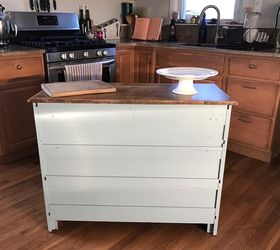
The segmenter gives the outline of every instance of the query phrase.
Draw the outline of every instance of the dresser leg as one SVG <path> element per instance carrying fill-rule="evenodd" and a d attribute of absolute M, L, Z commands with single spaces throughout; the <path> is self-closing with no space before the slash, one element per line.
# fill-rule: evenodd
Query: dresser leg
<path fill-rule="evenodd" d="M 56 220 L 52 220 L 49 216 L 47 219 L 47 221 L 48 231 L 51 232 L 54 230 L 58 230 L 58 222 Z"/>

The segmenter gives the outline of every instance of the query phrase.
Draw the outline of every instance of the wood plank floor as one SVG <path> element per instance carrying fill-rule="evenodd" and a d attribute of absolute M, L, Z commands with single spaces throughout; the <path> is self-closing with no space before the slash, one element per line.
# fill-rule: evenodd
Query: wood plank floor
<path fill-rule="evenodd" d="M 227 159 L 221 207 L 218 235 L 214 236 L 207 234 L 203 226 L 188 224 L 120 223 L 68 222 L 61 223 L 58 231 L 51 233 L 47 231 L 40 174 L 38 161 L 33 158 L 21 160 L 11 164 L 0 165 L 0 249 L 115 249 L 158 249 L 280 249 L 280 161 L 271 165 L 246 157 L 237 154 L 229 153 Z"/>

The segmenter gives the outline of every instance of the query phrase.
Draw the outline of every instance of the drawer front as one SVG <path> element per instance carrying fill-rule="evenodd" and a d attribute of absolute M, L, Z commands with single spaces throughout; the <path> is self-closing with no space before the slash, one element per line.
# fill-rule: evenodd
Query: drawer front
<path fill-rule="evenodd" d="M 206 207 L 211 208 L 215 207 L 216 191 L 218 188 L 218 180 L 198 179 L 143 178 L 99 177 L 77 177 L 47 176 L 46 181 L 48 193 L 49 204 L 80 205 L 129 206 L 149 206 L 172 207 Z"/>
<path fill-rule="evenodd" d="M 77 206 L 65 205 L 50 205 L 49 207 L 52 218 L 56 220 L 71 221 L 75 220 L 80 221 L 99 221 L 144 222 L 179 223 L 207 223 L 211 224 L 215 222 L 215 208 L 192 208 L 164 207 L 133 207 L 111 206 L 83 206 L 75 205 Z"/>
<path fill-rule="evenodd" d="M 229 138 L 238 142 L 249 145 L 255 147 L 267 150 L 270 146 L 270 137 L 272 122 L 271 120 L 250 115 L 246 115 L 236 112 L 232 112 L 231 123 L 229 134 Z"/>
<path fill-rule="evenodd" d="M 119 105 L 113 104 L 38 104 L 39 119 L 38 134 L 41 144 L 111 145 L 172 146 L 221 146 L 223 142 L 223 129 L 224 129 L 227 106 L 223 105 L 129 105 L 123 104 Z"/>
<path fill-rule="evenodd" d="M 246 80 L 235 78 L 229 78 L 227 81 L 227 93 L 235 100 L 240 104 L 233 107 L 235 111 L 236 110 L 251 112 L 262 115 L 273 116 L 277 93 L 277 86 L 273 84 L 263 84 L 259 82 L 255 81 Z"/>
<path fill-rule="evenodd" d="M 6 60 L 4 61 L 0 60 L 0 69 L 1 67 L 0 76 L 0 80 L 29 77 L 36 76 L 42 78 L 43 72 L 43 68 L 42 61 L 40 57 L 33 57 L 35 58 L 22 59 L 18 59 Z"/>
<path fill-rule="evenodd" d="M 159 50 L 157 57 L 157 64 L 160 68 L 165 67 L 197 67 L 208 68 L 216 70 L 220 73 L 224 72 L 223 71 L 224 57 L 222 56 L 212 54 L 206 55 L 208 54 L 197 54 L 188 52 L 160 51 Z"/>
<path fill-rule="evenodd" d="M 271 80 L 279 81 L 280 79 L 280 62 L 271 61 L 258 59 L 251 58 L 249 59 L 245 58 L 241 58 L 233 57 L 229 59 L 229 68 L 228 73 L 231 75 L 241 76 L 260 79 Z"/>
<path fill-rule="evenodd" d="M 161 177 L 184 178 L 218 178 L 222 148 L 201 148 L 179 147 L 158 147 L 116 146 L 87 146 L 77 145 L 73 146 L 67 145 L 48 145 L 42 147 L 41 158 L 45 168 L 45 175 L 52 175 L 87 176 L 116 176 L 139 177 Z"/>

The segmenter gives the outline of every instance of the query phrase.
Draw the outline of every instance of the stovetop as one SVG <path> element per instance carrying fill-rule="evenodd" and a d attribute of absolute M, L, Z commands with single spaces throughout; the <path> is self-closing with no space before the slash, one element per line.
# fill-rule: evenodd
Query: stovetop
<path fill-rule="evenodd" d="M 116 44 L 108 43 L 104 40 L 96 39 L 89 39 L 83 36 L 70 36 L 68 37 L 50 37 L 30 38 L 29 40 L 25 40 L 18 42 L 22 45 L 38 48 L 45 49 L 47 53 L 57 52 L 61 52 L 70 51 L 94 49 L 111 48 L 116 48 Z"/>

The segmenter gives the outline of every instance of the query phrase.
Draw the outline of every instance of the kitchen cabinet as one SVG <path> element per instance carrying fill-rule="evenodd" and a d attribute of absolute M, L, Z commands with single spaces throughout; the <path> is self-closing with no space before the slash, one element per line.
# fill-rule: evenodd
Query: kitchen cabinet
<path fill-rule="evenodd" d="M 202 83 L 206 83 L 213 82 L 222 88 L 223 86 L 223 79 L 222 75 L 224 70 L 224 56 L 222 55 L 210 53 L 200 53 L 188 51 L 172 49 L 172 50 L 164 48 L 159 48 L 157 52 L 156 59 L 156 68 L 177 67 L 193 67 L 210 68 L 218 71 L 219 74 L 217 76 L 209 78 L 205 80 L 201 80 L 196 82 Z M 156 76 L 156 81 L 159 83 L 170 83 L 170 79 L 168 79 L 162 76 Z"/>
<path fill-rule="evenodd" d="M 134 47 L 132 46 L 129 46 L 125 47 L 117 48 L 116 53 L 116 81 L 122 83 L 133 83 L 134 81 Z"/>
<path fill-rule="evenodd" d="M 116 84 L 117 96 L 113 93 L 100 96 L 93 95 L 89 98 L 79 97 L 57 98 L 53 99 L 41 92 L 32 98 L 37 131 L 48 227 L 49 232 L 58 228 L 58 221 L 98 221 L 184 223 L 199 223 L 207 225 L 207 232 L 217 234 L 224 169 L 231 107 L 237 103 L 227 96 L 215 84 L 197 85 L 199 92 L 194 98 L 179 99 L 171 92 L 172 84 L 146 84 L 130 85 Z"/>
<path fill-rule="evenodd" d="M 236 152 L 243 154 L 265 161 L 269 162 L 280 153 L 279 144 L 279 133 L 280 127 L 279 122 L 279 100 L 280 60 L 276 58 L 270 59 L 252 56 L 229 56 L 227 61 L 226 82 L 226 90 L 229 95 L 239 102 L 239 106 L 234 107 L 231 123 L 229 138 L 229 149 Z"/>
<path fill-rule="evenodd" d="M 117 82 L 126 83 L 149 83 L 154 82 L 155 69 L 154 68 L 154 49 L 145 47 L 138 46 L 136 47 L 129 46 L 125 47 L 117 48 L 116 63 L 116 76 Z"/>
<path fill-rule="evenodd" d="M 36 136 L 33 116 L 32 105 L 26 101 L 40 89 L 40 85 L 44 79 L 44 73 L 43 62 L 41 53 L 31 52 L 27 54 L 19 54 L 7 56 L 0 56 L 0 65 L 1 69 L 0 76 L 0 108 L 1 112 L 0 119 L 0 162 L 4 162 L 18 158 L 36 152 Z"/>
<path fill-rule="evenodd" d="M 136 47 L 134 51 L 134 68 L 135 76 L 134 82 L 137 83 L 150 83 L 154 82 L 155 71 L 154 64 L 154 57 L 155 53 L 153 48 L 141 47 Z"/>

